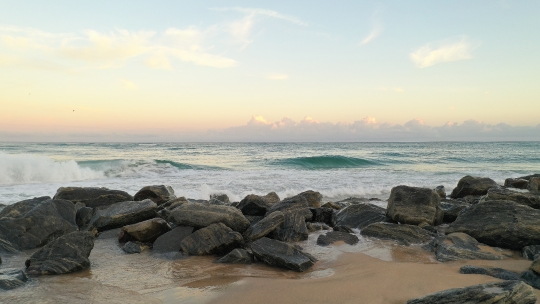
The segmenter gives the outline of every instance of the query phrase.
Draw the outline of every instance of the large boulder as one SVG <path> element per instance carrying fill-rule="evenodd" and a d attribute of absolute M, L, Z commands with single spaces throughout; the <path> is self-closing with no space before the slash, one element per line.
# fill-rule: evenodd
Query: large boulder
<path fill-rule="evenodd" d="M 160 236 L 154 241 L 152 250 L 159 253 L 178 252 L 181 248 L 180 244 L 183 239 L 193 233 L 193 227 L 180 226 L 175 228 L 168 232 L 167 232 Z"/>
<path fill-rule="evenodd" d="M 160 236 L 165 233 L 171 230 L 171 228 L 168 223 L 164 220 L 160 218 L 154 218 L 148 220 L 133 224 L 122 227 L 121 231 L 119 235 L 119 242 L 137 241 L 142 242 L 148 242 L 152 243 Z"/>
<path fill-rule="evenodd" d="M 449 223 L 454 222 L 461 211 L 471 206 L 471 204 L 465 202 L 460 200 L 456 200 L 450 199 L 452 200 L 447 200 L 441 201 L 441 207 L 444 213 L 443 219 L 443 223 Z"/>
<path fill-rule="evenodd" d="M 260 261 L 272 266 L 281 267 L 301 272 L 306 270 L 313 266 L 316 261 L 312 256 L 303 252 L 293 245 L 267 238 L 262 238 L 257 240 L 251 244 L 251 248 L 255 257 Z"/>
<path fill-rule="evenodd" d="M 284 212 L 284 219 L 283 223 L 274 230 L 271 237 L 278 240 L 288 242 L 293 242 L 300 241 L 308 239 L 309 231 L 306 225 L 306 218 L 309 218 L 313 215 L 309 209 L 304 208 L 304 209 L 293 210 Z"/>
<path fill-rule="evenodd" d="M 536 209 L 540 209 L 540 194 L 536 193 L 524 192 L 513 191 L 509 189 L 496 188 L 492 188 L 488 190 L 487 195 L 482 199 L 485 201 L 506 200 L 515 202 L 519 204 L 528 206 Z"/>
<path fill-rule="evenodd" d="M 476 196 L 481 195 L 485 195 L 490 188 L 499 187 L 499 186 L 496 182 L 489 178 L 466 176 L 459 180 L 457 186 L 453 190 L 451 194 L 451 198 L 462 198 L 469 195 L 474 195 Z"/>
<path fill-rule="evenodd" d="M 309 204 L 307 200 L 304 196 L 297 195 L 297 196 L 290 197 L 272 205 L 265 214 L 268 215 L 272 213 L 272 212 L 279 211 L 284 212 L 296 210 L 300 210 L 300 209 L 309 211 Z"/>
<path fill-rule="evenodd" d="M 385 209 L 372 204 L 366 203 L 361 203 L 357 204 L 351 205 L 342 209 L 336 213 L 334 213 L 333 222 L 334 226 L 347 226 L 351 228 L 355 228 L 362 229 L 373 223 L 382 222 L 387 221 L 386 213 Z"/>
<path fill-rule="evenodd" d="M 176 194 L 175 196 L 174 191 L 171 186 L 159 185 L 155 185 L 151 186 L 146 186 L 139 190 L 134 196 L 133 201 L 141 201 L 146 199 L 150 199 L 158 205 L 160 205 L 170 200 L 176 199 Z"/>
<path fill-rule="evenodd" d="M 252 258 L 250 254 L 244 249 L 240 249 L 238 248 L 233 250 L 226 255 L 215 261 L 218 263 L 241 264 L 251 264 L 252 262 Z"/>
<path fill-rule="evenodd" d="M 317 244 L 323 246 L 327 246 L 336 242 L 342 241 L 347 244 L 352 245 L 353 245 L 359 242 L 359 240 L 357 236 L 353 234 L 343 232 L 335 231 L 330 231 L 323 235 L 320 235 L 317 240 Z"/>
<path fill-rule="evenodd" d="M 483 243 L 492 246 L 520 250 L 524 247 L 530 245 L 540 244 L 540 210 L 509 201 L 489 201 L 476 204 L 461 212 L 455 222 L 451 223 L 445 233 L 462 232 L 468 234 Z"/>
<path fill-rule="evenodd" d="M 517 281 L 504 281 L 499 282 L 476 285 L 460 288 L 450 289 L 438 292 L 408 301 L 407 304 L 431 304 L 435 303 L 440 304 L 482 303 L 492 303 L 532 304 L 536 303 L 537 298 L 532 288 L 523 282 Z"/>
<path fill-rule="evenodd" d="M 87 226 L 88 224 L 91 220 L 94 214 L 94 209 L 89 207 L 82 207 L 77 210 L 76 215 L 76 221 L 77 225 L 81 228 Z"/>
<path fill-rule="evenodd" d="M 35 248 L 45 245 L 50 241 L 72 231 L 76 231 L 78 228 L 76 224 L 76 213 L 75 206 L 72 202 L 64 200 L 47 200 L 37 204 L 23 214 L 15 218 L 9 217 L 0 218 L 0 250 L 12 251 L 12 249 L 23 250 Z"/>
<path fill-rule="evenodd" d="M 156 203 L 148 199 L 141 201 L 129 201 L 116 203 L 105 208 L 97 210 L 86 228 L 90 230 L 94 228 L 101 232 L 102 231 L 121 227 L 156 217 L 157 206 Z"/>
<path fill-rule="evenodd" d="M 41 197 L 35 197 L 32 199 L 25 200 L 9 205 L 5 206 L 0 212 L 0 218 L 7 217 L 14 218 L 18 218 L 22 216 L 35 207 L 43 202 L 52 199 L 48 196 Z"/>
<path fill-rule="evenodd" d="M 95 187 L 60 187 L 57 191 L 53 199 L 61 199 L 68 200 L 74 203 L 82 203 L 89 207 L 94 208 L 106 206 L 116 203 L 126 201 L 132 201 L 133 197 L 125 191 L 116 190 L 112 190 L 102 187 L 101 188 Z"/>
<path fill-rule="evenodd" d="M 499 260 L 503 258 L 502 256 L 487 252 L 482 251 L 478 246 L 479 244 L 477 240 L 464 233 L 453 233 L 443 237 L 435 238 L 430 244 L 430 248 L 436 255 L 436 259 L 441 262 L 461 260 Z"/>
<path fill-rule="evenodd" d="M 243 238 L 241 234 L 233 230 L 221 222 L 219 222 L 210 225 L 210 226 L 200 229 L 186 237 L 180 243 L 181 250 L 186 253 L 192 255 L 205 255 L 225 253 L 243 245 Z"/>
<path fill-rule="evenodd" d="M 441 208 L 439 195 L 431 189 L 405 186 L 402 185 L 392 188 L 386 213 L 386 216 L 396 222 L 413 225 L 418 225 L 424 223 L 434 226 L 442 223 L 444 214 Z"/>
<path fill-rule="evenodd" d="M 34 253 L 25 263 L 27 269 L 27 273 L 33 275 L 48 275 L 69 273 L 85 269 L 90 267 L 90 262 L 88 258 L 94 245 L 94 237 L 91 232 L 75 231 L 58 238 L 44 246 L 44 247 Z"/>
<path fill-rule="evenodd" d="M 11 268 L 6 268 L 4 269 L 0 269 L 0 289 L 5 290 L 10 290 L 21 286 L 25 284 L 28 279 L 25 272 L 19 269 Z"/>
<path fill-rule="evenodd" d="M 243 199 L 239 202 L 236 208 L 240 209 L 244 215 L 255 216 L 264 216 L 270 207 L 275 203 L 280 200 L 278 196 L 276 202 L 274 195 L 278 195 L 274 193 L 276 192 L 271 192 L 265 196 L 261 196 L 253 194 L 248 195 Z"/>
<path fill-rule="evenodd" d="M 312 217 L 310 221 L 315 222 L 324 223 L 330 226 L 334 226 L 333 222 L 334 210 L 335 209 L 329 208 L 319 207 L 321 208 L 309 208 L 312 213 Z"/>
<path fill-rule="evenodd" d="M 269 215 L 252 225 L 246 230 L 244 234 L 246 241 L 253 241 L 257 239 L 261 238 L 269 234 L 282 224 L 284 222 L 285 218 L 282 212 L 276 211 Z"/>
<path fill-rule="evenodd" d="M 250 223 L 238 209 L 230 206 L 206 205 L 195 203 L 181 204 L 173 210 L 171 212 L 168 220 L 173 223 L 180 226 L 189 226 L 197 228 L 203 228 L 215 223 L 222 223 L 234 230 L 241 233 L 245 231 L 249 227 Z"/>
<path fill-rule="evenodd" d="M 433 234 L 430 232 L 417 226 L 404 224 L 382 223 L 374 223 L 361 230 L 361 235 L 371 237 L 382 239 L 393 240 L 403 245 L 418 244 L 428 242 L 433 238 Z"/>
<path fill-rule="evenodd" d="M 308 190 L 301 193 L 296 196 L 301 196 L 305 198 L 307 202 L 309 207 L 316 208 L 321 207 L 322 195 L 318 192 L 312 190 Z"/>
<path fill-rule="evenodd" d="M 509 187 L 521 189 L 527 189 L 528 185 L 529 185 L 529 181 L 524 179 L 518 178 L 506 178 L 504 184 L 505 187 Z"/>
<path fill-rule="evenodd" d="M 529 181 L 528 188 L 529 190 L 534 191 L 539 191 L 540 189 L 540 177 L 531 177 Z"/>

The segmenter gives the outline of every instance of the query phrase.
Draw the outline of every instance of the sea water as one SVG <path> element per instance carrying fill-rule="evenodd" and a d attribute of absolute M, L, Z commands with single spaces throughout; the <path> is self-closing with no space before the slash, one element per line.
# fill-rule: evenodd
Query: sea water
<path fill-rule="evenodd" d="M 162 184 L 172 186 L 177 196 L 196 199 L 208 199 L 211 193 L 226 193 L 232 201 L 237 201 L 249 194 L 265 194 L 274 190 L 282 199 L 310 189 L 322 193 L 325 201 L 334 201 L 350 197 L 370 197 L 387 198 L 393 186 L 406 185 L 432 188 L 443 184 L 449 193 L 454 188 L 460 178 L 466 175 L 489 177 L 502 184 L 505 178 L 540 173 L 540 142 L 431 142 L 426 143 L 0 143 L 0 203 L 7 204 L 38 196 L 54 196 L 58 188 L 63 186 L 102 187 L 123 190 L 133 195 L 143 186 Z"/>

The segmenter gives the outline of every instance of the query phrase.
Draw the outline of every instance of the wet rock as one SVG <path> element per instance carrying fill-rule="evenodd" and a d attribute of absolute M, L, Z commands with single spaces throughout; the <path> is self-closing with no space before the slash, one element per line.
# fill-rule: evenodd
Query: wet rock
<path fill-rule="evenodd" d="M 193 227 L 181 226 L 175 228 L 170 231 L 165 233 L 157 238 L 153 244 L 153 251 L 159 253 L 174 252 L 178 252 L 181 248 L 180 244 L 183 239 L 193 233 Z"/>
<path fill-rule="evenodd" d="M 347 226 L 351 228 L 355 228 L 362 229 L 371 224 L 379 222 L 384 222 L 388 220 L 385 214 L 386 210 L 385 209 L 372 204 L 366 203 L 361 203 L 348 206 L 335 213 L 333 217 L 333 222 L 334 226 Z"/>
<path fill-rule="evenodd" d="M 211 194 L 210 196 L 210 200 L 217 200 L 222 202 L 227 205 L 231 204 L 230 203 L 230 200 L 228 196 L 225 194 Z"/>
<path fill-rule="evenodd" d="M 150 247 L 145 244 L 140 242 L 133 241 L 129 241 L 123 245 L 122 248 L 122 249 L 125 253 L 130 254 L 140 253 L 143 251 L 148 249 Z"/>
<path fill-rule="evenodd" d="M 251 264 L 252 262 L 252 258 L 251 256 L 246 250 L 242 249 L 235 249 L 231 251 L 231 252 L 224 256 L 216 260 L 217 263 L 239 264 Z"/>
<path fill-rule="evenodd" d="M 520 278 L 522 281 L 536 289 L 540 289 L 540 275 L 531 270 L 527 270 L 521 274 Z"/>
<path fill-rule="evenodd" d="M 119 235 L 119 242 L 137 241 L 142 242 L 148 242 L 153 243 L 158 237 L 167 232 L 171 230 L 171 228 L 168 223 L 164 220 L 160 218 L 154 218 L 152 219 L 129 225 L 123 227 Z"/>
<path fill-rule="evenodd" d="M 489 189 L 487 195 L 483 199 L 483 201 L 488 201 L 503 200 L 512 201 L 522 205 L 528 206 L 536 209 L 540 209 L 540 194 L 535 194 L 528 192 L 521 192 L 513 191 L 509 189 L 495 188 L 491 188 L 493 189 Z"/>
<path fill-rule="evenodd" d="M 272 214 L 271 213 L 276 211 L 280 211 L 284 213 L 289 211 L 302 210 L 306 215 L 306 220 L 311 220 L 312 215 L 309 210 L 309 206 L 308 202 L 305 197 L 296 195 L 298 196 L 287 198 L 279 202 L 272 205 L 268 210 L 266 215 Z M 309 215 L 307 212 L 305 211 L 309 211 Z"/>
<path fill-rule="evenodd" d="M 180 245 L 182 251 L 191 255 L 204 255 L 224 253 L 243 245 L 243 239 L 241 234 L 233 230 L 224 224 L 220 222 L 198 230 L 183 239 Z"/>
<path fill-rule="evenodd" d="M 78 227 L 85 227 L 89 223 L 92 218 L 94 213 L 94 209 L 89 207 L 83 207 L 79 209 L 78 209 L 76 213 L 76 223 Z"/>
<path fill-rule="evenodd" d="M 540 174 L 532 174 L 530 175 L 518 177 L 518 179 L 523 179 L 529 181 L 531 180 L 529 179 L 536 177 L 540 177 Z"/>
<path fill-rule="evenodd" d="M 461 212 L 455 222 L 451 223 L 445 233 L 462 232 L 468 234 L 483 243 L 492 246 L 520 250 L 524 247 L 530 245 L 540 244 L 540 210 L 535 209 L 509 201 L 490 201 L 476 204 Z"/>
<path fill-rule="evenodd" d="M 478 303 L 502 303 L 525 304 L 535 304 L 537 298 L 532 288 L 523 282 L 515 281 L 504 281 L 499 282 L 476 285 L 461 288 L 449 289 L 407 301 L 407 304 L 431 304 L 435 303 L 439 304 Z"/>
<path fill-rule="evenodd" d="M 132 201 L 133 197 L 125 191 L 113 190 L 103 187 L 99 188 L 95 187 L 60 187 L 57 191 L 53 199 L 61 199 L 68 200 L 74 203 L 78 202 L 83 203 L 88 207 L 93 208 L 108 206 L 115 203 L 126 201 Z"/>
<path fill-rule="evenodd" d="M 306 225 L 306 218 L 311 216 L 311 211 L 308 209 L 299 209 L 301 210 L 288 211 L 283 213 L 284 217 L 283 223 L 274 230 L 271 237 L 278 240 L 288 242 L 294 242 L 298 241 L 307 240 L 309 232 Z"/>
<path fill-rule="evenodd" d="M 460 268 L 460 273 L 465 274 L 479 274 L 491 276 L 499 279 L 506 280 L 520 280 L 520 274 L 500 268 L 478 267 L 477 266 L 465 265 Z"/>
<path fill-rule="evenodd" d="M 253 194 L 248 195 L 243 199 L 239 203 L 236 207 L 241 210 L 244 215 L 255 216 L 264 216 L 267 212 L 270 207 L 276 202 L 274 197 L 271 192 L 265 196 L 261 196 Z"/>
<path fill-rule="evenodd" d="M 309 207 L 316 208 L 317 208 L 321 207 L 322 195 L 318 192 L 310 190 L 308 190 L 297 195 L 305 198 L 307 202 Z"/>
<path fill-rule="evenodd" d="M 540 245 L 529 245 L 531 246 L 526 246 L 522 248 L 522 256 L 530 260 L 536 260 L 539 256 L 540 258 Z"/>
<path fill-rule="evenodd" d="M 350 227 L 341 225 L 338 225 L 333 227 L 333 231 L 337 231 L 349 233 L 354 233 L 354 232 Z"/>
<path fill-rule="evenodd" d="M 183 197 L 173 199 L 166 202 L 159 206 L 158 207 L 157 215 L 162 218 L 166 220 L 168 219 L 171 213 L 175 208 L 184 204 L 189 203 L 188 200 Z"/>
<path fill-rule="evenodd" d="M 360 197 L 350 197 L 340 201 L 334 202 L 334 204 L 338 206 L 342 209 L 351 205 L 366 203 L 369 203 L 370 201 L 369 199 Z"/>
<path fill-rule="evenodd" d="M 251 244 L 251 248 L 255 257 L 259 260 L 271 266 L 285 268 L 300 272 L 307 270 L 314 265 L 315 260 L 312 256 L 305 253 L 294 246 L 280 241 L 267 238 L 261 238 Z"/>
<path fill-rule="evenodd" d="M 436 259 L 441 262 L 461 260 L 498 260 L 502 259 L 502 255 L 496 255 L 492 253 L 482 251 L 478 246 L 478 241 L 467 234 L 461 233 L 453 233 L 443 237 L 435 238 L 430 244 L 431 250 L 436 253 Z"/>
<path fill-rule="evenodd" d="M 34 253 L 25 263 L 27 268 L 26 273 L 33 275 L 49 275 L 69 273 L 85 269 L 90 267 L 89 255 L 94 246 L 94 237 L 91 232 L 81 231 L 75 231 L 60 237 L 49 243 Z"/>
<path fill-rule="evenodd" d="M 540 177 L 531 177 L 529 181 L 528 189 L 532 191 L 539 191 L 540 189 Z"/>
<path fill-rule="evenodd" d="M 332 202 L 328 202 L 321 206 L 323 208 L 330 208 L 336 210 L 341 210 L 342 208 L 342 207 Z"/>
<path fill-rule="evenodd" d="M 171 186 L 159 185 L 154 185 L 150 186 L 146 186 L 139 190 L 135 195 L 133 199 L 135 201 L 142 201 L 148 199 L 152 200 L 154 202 L 158 205 L 160 205 L 166 202 L 177 198 Z"/>
<path fill-rule="evenodd" d="M 314 223 L 308 222 L 307 221 L 306 226 L 309 232 L 313 232 L 323 230 L 330 230 L 331 228 L 331 227 L 323 223 Z"/>
<path fill-rule="evenodd" d="M 205 205 L 193 203 L 187 203 L 189 204 L 184 204 L 174 209 L 171 213 L 168 220 L 173 223 L 179 226 L 188 226 L 198 228 L 206 227 L 215 223 L 223 223 L 227 226 L 236 231 L 242 233 L 249 227 L 250 223 L 237 208 L 229 206 Z"/>
<path fill-rule="evenodd" d="M 441 207 L 444 213 L 443 219 L 443 223 L 450 223 L 454 222 L 461 211 L 471 206 L 470 204 L 463 202 L 455 200 L 444 200 L 446 201 L 441 201 Z"/>
<path fill-rule="evenodd" d="M 439 195 L 439 196 L 441 199 L 445 199 L 446 198 L 446 194 L 445 187 L 442 185 L 438 186 L 433 190 Z"/>
<path fill-rule="evenodd" d="M 496 182 L 489 178 L 466 176 L 460 179 L 456 187 L 451 194 L 451 198 L 461 198 L 470 195 L 485 195 L 490 188 L 496 188 L 500 186 Z"/>
<path fill-rule="evenodd" d="M 440 204 L 440 198 L 437 193 L 432 190 L 427 188 L 423 188 L 404 186 L 398 186 L 393 188 L 392 188 L 386 212 L 386 216 L 396 222 L 413 225 L 418 225 L 425 222 L 432 226 L 437 225 L 442 223 L 444 214 Z"/>
<path fill-rule="evenodd" d="M 19 218 L 43 202 L 52 199 L 48 196 L 44 196 L 42 197 L 35 197 L 32 199 L 24 200 L 4 207 L 0 213 L 0 218 L 6 217 L 15 218 Z"/>
<path fill-rule="evenodd" d="M 330 232 L 329 232 L 324 235 L 320 235 L 317 240 L 317 244 L 323 246 L 327 246 L 336 242 L 341 241 L 345 242 L 346 244 L 353 245 L 359 242 L 359 240 L 357 236 L 352 234 L 343 232 L 336 231 L 332 231 Z"/>
<path fill-rule="evenodd" d="M 252 241 L 261 238 L 269 234 L 282 224 L 285 220 L 285 217 L 283 213 L 279 211 L 276 211 L 261 220 L 248 228 L 244 234 L 246 241 Z"/>
<path fill-rule="evenodd" d="M 507 178 L 505 181 L 504 185 L 505 187 L 509 187 L 521 189 L 527 189 L 528 185 L 529 185 L 529 181 L 524 179 L 516 178 Z"/>
<path fill-rule="evenodd" d="M 0 289 L 5 290 L 9 290 L 14 289 L 23 285 L 27 282 L 28 279 L 24 271 L 19 269 L 13 268 L 7 268 L 3 269 L 0 269 Z"/>
<path fill-rule="evenodd" d="M 312 222 L 317 222 L 324 223 L 330 226 L 333 226 L 333 220 L 332 222 L 334 211 L 334 209 L 328 208 L 324 208 L 320 207 L 322 208 L 310 208 L 311 214 L 312 212 L 312 218 L 309 220 Z"/>
<path fill-rule="evenodd" d="M 417 244 L 424 243 L 429 241 L 433 238 L 433 234 L 417 226 L 404 224 L 382 223 L 374 223 L 361 230 L 361 235 L 371 237 L 382 239 L 394 240 L 401 244 L 408 246 L 411 244 Z"/>
<path fill-rule="evenodd" d="M 50 241 L 67 233 L 74 231 L 78 229 L 75 219 L 75 207 L 72 202 L 64 200 L 47 200 L 37 204 L 23 214 L 15 218 L 9 217 L 4 217 L 0 219 L 0 249 L 10 251 L 10 249 L 23 250 L 30 249 L 42 246 L 46 244 Z"/>
<path fill-rule="evenodd" d="M 129 201 L 117 203 L 109 206 L 103 209 L 98 209 L 87 226 L 87 230 L 94 228 L 101 232 L 102 231 L 121 227 L 156 217 L 157 206 L 156 203 L 148 199 L 141 201 Z"/>

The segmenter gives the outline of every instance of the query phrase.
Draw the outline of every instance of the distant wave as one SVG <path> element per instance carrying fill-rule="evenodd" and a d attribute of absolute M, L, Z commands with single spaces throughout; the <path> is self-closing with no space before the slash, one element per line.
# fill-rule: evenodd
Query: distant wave
<path fill-rule="evenodd" d="M 350 157 L 338 155 L 326 155 L 324 156 L 298 157 L 294 158 L 289 158 L 275 161 L 274 164 L 305 169 L 324 169 L 347 168 L 359 168 L 373 166 L 380 164 L 377 162 L 360 158 Z"/>
<path fill-rule="evenodd" d="M 168 164 L 178 169 L 193 169 L 195 168 L 191 165 L 183 163 L 176 162 L 168 160 L 162 160 L 156 159 L 155 162 L 159 164 Z"/>

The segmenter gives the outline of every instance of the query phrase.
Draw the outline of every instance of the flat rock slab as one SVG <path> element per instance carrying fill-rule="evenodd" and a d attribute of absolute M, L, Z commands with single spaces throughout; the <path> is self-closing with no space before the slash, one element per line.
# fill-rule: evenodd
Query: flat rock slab
<path fill-rule="evenodd" d="M 261 238 L 251 244 L 251 248 L 255 257 L 259 260 L 271 266 L 279 267 L 301 272 L 306 270 L 313 266 L 316 260 L 310 255 L 303 252 L 294 246 L 280 241 L 267 238 Z"/>
<path fill-rule="evenodd" d="M 124 191 L 118 190 L 113 190 L 102 187 L 60 187 L 57 191 L 53 199 L 61 199 L 68 200 L 74 203 L 83 203 L 87 207 L 95 208 L 99 207 L 108 206 L 120 202 L 133 200 L 133 196 Z"/>
<path fill-rule="evenodd" d="M 499 260 L 503 258 L 502 255 L 497 255 L 489 252 L 485 252 L 480 249 L 478 241 L 465 233 L 453 233 L 446 236 L 435 238 L 429 245 L 431 249 L 436 255 L 436 259 L 441 262 L 461 260 Z"/>
<path fill-rule="evenodd" d="M 372 204 L 366 203 L 360 203 L 345 207 L 338 212 L 334 214 L 333 218 L 333 222 L 334 226 L 347 226 L 351 228 L 355 228 L 362 229 L 373 223 L 383 222 L 387 221 L 386 213 L 386 209 L 380 207 Z"/>
<path fill-rule="evenodd" d="M 179 226 L 188 226 L 198 228 L 207 227 L 215 223 L 222 223 L 235 231 L 242 233 L 250 226 L 249 222 L 244 216 L 239 209 L 230 206 L 208 205 L 193 203 L 187 203 L 176 207 L 171 213 L 169 217 L 169 221 Z"/>
<path fill-rule="evenodd" d="M 122 227 L 119 237 L 119 242 L 126 242 L 134 240 L 134 241 L 145 242 L 153 243 L 158 237 L 167 232 L 171 230 L 171 228 L 168 223 L 164 220 L 160 218 L 154 218 L 134 224 L 133 224 Z"/>
<path fill-rule="evenodd" d="M 460 273 L 465 274 L 479 274 L 491 276 L 499 279 L 506 280 L 520 280 L 520 274 L 507 270 L 500 268 L 480 267 L 468 265 L 460 267 Z"/>
<path fill-rule="evenodd" d="M 160 205 L 166 202 L 177 198 L 172 187 L 163 185 L 153 185 L 151 186 L 146 186 L 141 189 L 134 195 L 133 200 L 136 201 L 142 201 L 146 199 L 150 199 L 158 205 Z"/>
<path fill-rule="evenodd" d="M 181 247 L 181 243 L 183 239 L 193 233 L 193 227 L 179 226 L 164 234 L 157 238 L 153 244 L 153 252 L 163 253 L 170 252 L 176 252 L 180 251 Z"/>
<path fill-rule="evenodd" d="M 424 243 L 430 241 L 433 237 L 432 233 L 417 226 L 409 225 L 402 225 L 390 223 L 376 223 L 372 224 L 361 230 L 361 235 L 382 239 L 394 240 L 403 245 L 417 244 Z"/>
<path fill-rule="evenodd" d="M 461 288 L 450 289 L 407 301 L 407 304 L 434 304 L 432 303 L 443 304 L 480 303 L 498 303 L 527 304 L 535 304 L 537 298 L 532 288 L 528 285 L 519 281 L 504 281 L 500 282 L 477 285 Z"/>
<path fill-rule="evenodd" d="M 459 180 L 457 186 L 453 190 L 450 196 L 455 199 L 458 198 L 462 198 L 466 196 L 473 195 L 475 196 L 488 194 L 487 193 L 490 188 L 496 188 L 500 186 L 492 179 L 483 177 L 479 177 L 465 176 Z"/>
<path fill-rule="evenodd" d="M 156 203 L 148 199 L 141 201 L 130 201 L 122 202 L 111 205 L 106 208 L 97 210 L 88 225 L 88 229 L 96 228 L 99 232 L 106 230 L 117 228 L 136 223 L 156 217 L 157 206 Z"/>
<path fill-rule="evenodd" d="M 24 271 L 19 269 L 11 268 L 0 269 L 0 289 L 6 290 L 10 290 L 21 286 L 25 284 L 28 279 Z"/>
<path fill-rule="evenodd" d="M 522 192 L 513 191 L 509 189 L 493 188 L 488 190 L 487 194 L 484 198 L 484 201 L 490 201 L 503 200 L 512 201 L 522 205 L 528 206 L 536 209 L 540 209 L 540 193 Z"/>
<path fill-rule="evenodd" d="M 392 220 L 403 224 L 418 225 L 424 223 L 432 226 L 437 225 L 442 223 L 444 214 L 440 204 L 440 197 L 434 190 L 426 188 L 412 187 L 402 185 L 392 188 L 390 196 L 388 200 L 388 206 L 386 212 L 386 216 Z"/>
<path fill-rule="evenodd" d="M 225 253 L 243 245 L 243 238 L 241 234 L 233 230 L 224 224 L 222 223 L 215 223 L 207 227 L 200 229 L 186 237 L 182 240 L 180 246 L 182 251 L 191 255 L 205 255 Z"/>
<path fill-rule="evenodd" d="M 345 242 L 347 244 L 352 245 L 356 244 L 360 241 L 359 240 L 357 236 L 349 233 L 336 231 L 330 231 L 324 235 L 320 235 L 317 240 L 317 244 L 323 246 L 327 246 L 336 242 L 341 241 Z"/>
<path fill-rule="evenodd" d="M 285 218 L 282 212 L 276 211 L 265 217 L 248 228 L 244 234 L 247 241 L 253 241 L 257 239 L 261 238 L 267 235 L 273 231 L 278 227 L 284 222 Z"/>
<path fill-rule="evenodd" d="M 252 262 L 252 258 L 251 256 L 246 250 L 242 249 L 235 249 L 231 251 L 231 252 L 224 256 L 216 260 L 217 263 L 239 264 L 251 264 Z"/>

